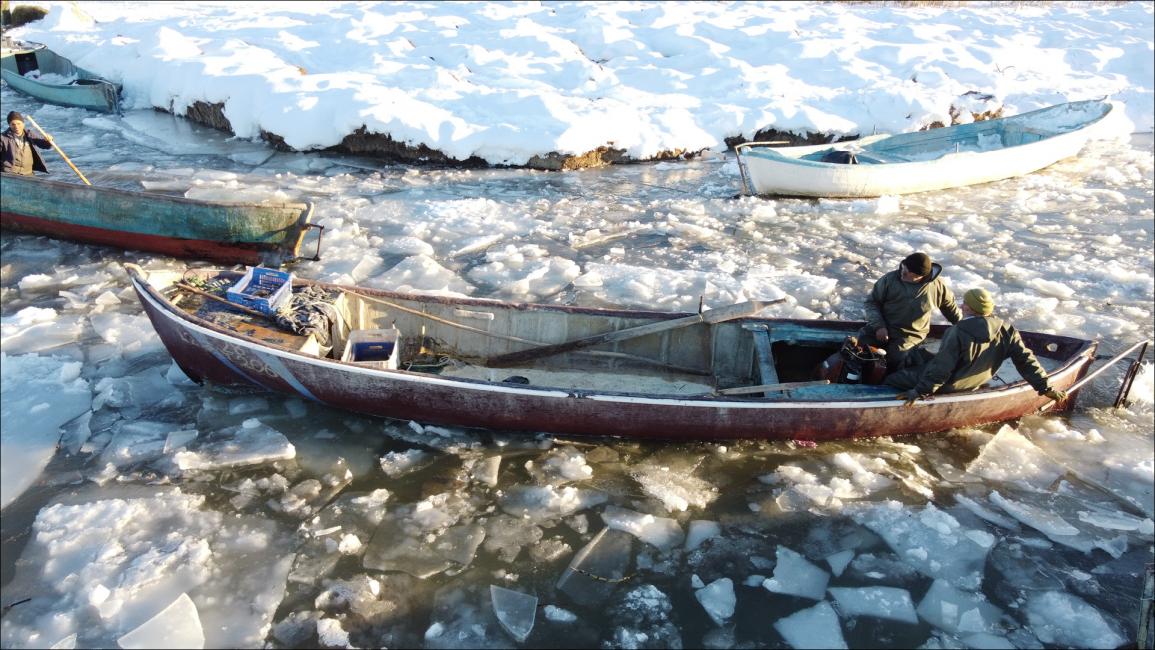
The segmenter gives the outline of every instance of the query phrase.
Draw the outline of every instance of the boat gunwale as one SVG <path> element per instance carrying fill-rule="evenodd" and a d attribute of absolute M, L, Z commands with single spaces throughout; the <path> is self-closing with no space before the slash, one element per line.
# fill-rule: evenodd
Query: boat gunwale
<path fill-rule="evenodd" d="M 271 208 L 275 209 L 312 210 L 313 203 L 309 201 L 291 201 L 269 202 L 245 201 L 220 201 L 212 199 L 199 199 L 160 193 L 147 190 L 133 190 L 97 185 L 87 185 L 35 176 L 27 176 L 0 171 L 0 178 L 12 178 L 18 181 L 27 181 L 97 193 L 109 193 L 131 198 L 135 200 L 144 199 L 192 205 L 243 208 Z"/>
<path fill-rule="evenodd" d="M 228 343 L 238 344 L 283 358 L 290 357 L 307 364 L 375 378 L 438 385 L 446 387 L 465 387 L 486 392 L 497 392 L 546 398 L 579 398 L 605 402 L 722 408 L 790 409 L 825 408 L 851 409 L 898 408 L 906 405 L 891 397 L 867 396 L 856 399 L 835 400 L 825 399 L 806 400 L 727 395 L 707 393 L 689 395 L 566 388 L 562 387 L 517 385 L 466 377 L 448 377 L 409 370 L 372 368 L 325 357 L 253 338 L 190 313 L 172 304 L 146 276 L 142 277 L 130 264 L 129 275 L 139 293 L 154 302 L 154 308 L 171 319 L 182 322 L 181 327 L 195 327 Z M 371 295 L 451 305 L 494 306 L 611 316 L 644 316 L 677 317 L 678 313 L 607 309 L 533 303 L 512 303 L 491 299 L 402 293 L 379 289 L 357 287 L 352 293 L 366 292 Z M 1053 377 L 1075 372 L 1090 360 L 1098 341 L 1029 331 L 1029 336 L 1056 343 L 1079 344 L 1047 376 Z M 951 404 L 1006 397 L 1018 393 L 1036 392 L 1024 379 L 1011 383 L 972 391 L 934 395 L 931 402 Z M 838 331 L 860 323 L 852 321 L 830 321 L 750 318 L 739 321 L 763 322 L 768 320 Z M 349 292 L 350 287 L 310 280 L 299 284 Z M 214 271 L 207 269 L 190 269 L 199 275 L 212 275 Z"/>
<path fill-rule="evenodd" d="M 764 163 L 779 164 L 791 167 L 801 166 L 819 168 L 844 169 L 851 173 L 866 173 L 872 169 L 901 169 L 905 165 L 927 166 L 949 159 L 954 162 L 953 156 L 991 155 L 1006 151 L 1021 151 L 1025 148 L 1044 143 L 1053 143 L 1057 139 L 1077 134 L 1084 134 L 1086 129 L 1105 119 L 1115 108 L 1111 103 L 1101 100 L 1085 100 L 1046 107 L 1025 113 L 964 124 L 957 124 L 924 131 L 914 131 L 895 134 L 880 134 L 862 146 L 861 151 L 865 154 L 876 152 L 880 154 L 892 153 L 908 146 L 902 143 L 887 146 L 893 139 L 904 136 L 918 135 L 920 140 L 931 142 L 942 140 L 950 141 L 959 127 L 975 127 L 979 135 L 1001 129 L 1004 125 L 1030 121 L 1030 116 L 1067 108 L 1074 104 L 1103 107 L 1092 119 L 1078 122 L 1073 128 L 1045 134 L 1038 140 L 999 147 L 984 151 L 943 151 L 942 155 L 924 160 L 889 162 L 885 161 L 860 165 L 807 160 L 800 157 L 827 150 L 836 151 L 839 145 L 849 146 L 864 139 L 844 141 L 822 145 L 809 145 L 794 147 L 775 147 L 768 145 L 739 145 L 735 148 L 741 155 L 759 159 Z"/>

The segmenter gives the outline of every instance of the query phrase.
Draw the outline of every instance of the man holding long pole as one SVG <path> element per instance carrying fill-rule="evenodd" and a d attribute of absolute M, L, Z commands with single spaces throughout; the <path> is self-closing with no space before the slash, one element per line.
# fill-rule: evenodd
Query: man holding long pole
<path fill-rule="evenodd" d="M 48 150 L 53 146 L 50 138 L 35 136 L 25 130 L 23 115 L 15 111 L 10 111 L 7 116 L 8 129 L 0 135 L 0 168 L 3 172 L 31 176 L 36 171 L 48 173 L 43 157 L 33 146 Z"/>

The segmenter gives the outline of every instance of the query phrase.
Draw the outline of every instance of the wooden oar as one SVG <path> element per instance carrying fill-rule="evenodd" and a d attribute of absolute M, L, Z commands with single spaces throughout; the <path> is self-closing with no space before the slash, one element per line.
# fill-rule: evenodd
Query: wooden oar
<path fill-rule="evenodd" d="M 690 316 L 632 327 L 556 344 L 509 353 L 489 358 L 484 365 L 488 367 L 500 368 L 513 366 L 539 358 L 576 350 L 600 344 L 620 341 L 681 328 L 700 323 L 711 324 L 751 316 L 767 306 L 783 302 L 785 298 L 772 301 L 751 301 L 711 310 Z"/>
<path fill-rule="evenodd" d="M 791 382 L 737 387 L 714 391 L 715 394 L 724 395 L 739 395 L 768 392 L 786 391 L 792 389 L 813 386 L 826 385 L 830 384 L 830 380 L 816 380 L 812 381 Z"/>
<path fill-rule="evenodd" d="M 24 115 L 25 119 L 43 135 L 50 143 L 55 150 L 79 177 L 86 185 L 92 185 L 88 180 L 72 162 L 56 143 L 54 139 L 49 137 L 45 130 L 29 115 Z"/>
<path fill-rule="evenodd" d="M 181 281 L 179 281 L 174 284 L 182 289 L 228 305 L 228 306 L 244 313 L 263 318 L 270 318 L 269 315 L 233 302 L 223 297 L 203 290 Z"/>

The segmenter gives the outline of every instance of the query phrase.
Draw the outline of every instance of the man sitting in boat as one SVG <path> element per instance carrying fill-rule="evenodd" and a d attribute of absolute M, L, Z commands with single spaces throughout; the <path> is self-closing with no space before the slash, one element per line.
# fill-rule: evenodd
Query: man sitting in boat
<path fill-rule="evenodd" d="M 31 176 L 36 171 L 48 173 L 43 157 L 32 145 L 44 149 L 52 148 L 51 139 L 35 136 L 25 131 L 23 116 L 18 112 L 12 111 L 6 116 L 9 128 L 0 135 L 0 172 Z"/>
<path fill-rule="evenodd" d="M 918 348 L 929 334 L 932 308 L 937 307 L 946 319 L 956 324 L 962 317 L 952 292 L 940 278 L 943 266 L 932 262 L 929 256 L 921 252 L 915 252 L 904 259 L 897 270 L 889 272 L 876 281 L 870 294 L 864 302 L 867 325 L 858 332 L 859 343 L 885 349 L 887 356 L 887 373 L 893 373 L 908 365 L 917 366 L 925 362 L 925 357 Z"/>
<path fill-rule="evenodd" d="M 941 392 L 957 392 L 974 390 L 983 386 L 994 374 L 1006 359 L 1010 358 L 1024 379 L 1040 394 L 1059 402 L 1067 398 L 1066 392 L 1050 387 L 1046 373 L 1013 326 L 992 315 L 994 306 L 992 295 L 983 288 L 968 290 L 964 295 L 962 310 L 964 318 L 945 332 L 938 353 L 924 366 L 906 368 L 887 377 L 884 383 L 889 386 L 907 390 L 896 398 L 911 404 L 917 399 Z"/>

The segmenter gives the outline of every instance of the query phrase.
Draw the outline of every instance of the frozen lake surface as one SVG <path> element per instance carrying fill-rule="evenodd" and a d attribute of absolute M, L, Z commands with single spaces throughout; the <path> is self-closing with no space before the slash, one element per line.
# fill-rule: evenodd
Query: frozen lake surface
<path fill-rule="evenodd" d="M 3 462 L 3 647 L 127 647 L 553 647 L 1115 647 L 1135 638 L 1143 569 L 1153 550 L 1153 371 L 1148 362 L 1124 411 L 1109 410 L 1123 367 L 1109 371 L 1082 393 L 1073 414 L 1033 416 L 1011 424 L 912 437 L 804 445 L 756 442 L 667 444 L 452 429 L 356 416 L 273 394 L 230 393 L 189 383 L 170 361 L 132 295 L 122 263 L 181 269 L 187 262 L 5 233 L 2 238 Z M 1081 156 L 1024 178 L 924 195 L 852 201 L 736 199 L 741 184 L 732 156 L 565 173 L 405 168 L 361 159 L 281 153 L 148 110 L 112 117 L 38 104 L 2 89 L 3 109 L 28 112 L 45 125 L 92 182 L 206 198 L 308 199 L 326 230 L 321 261 L 296 264 L 296 275 L 333 281 L 524 300 L 679 310 L 730 303 L 778 289 L 790 297 L 774 316 L 858 319 L 869 285 L 914 249 L 929 252 L 956 293 L 980 285 L 995 292 L 998 312 L 1018 327 L 1100 339 L 1103 355 L 1153 335 L 1153 138 L 1093 143 Z M 49 153 L 53 179 L 70 177 L 64 162 Z"/>

